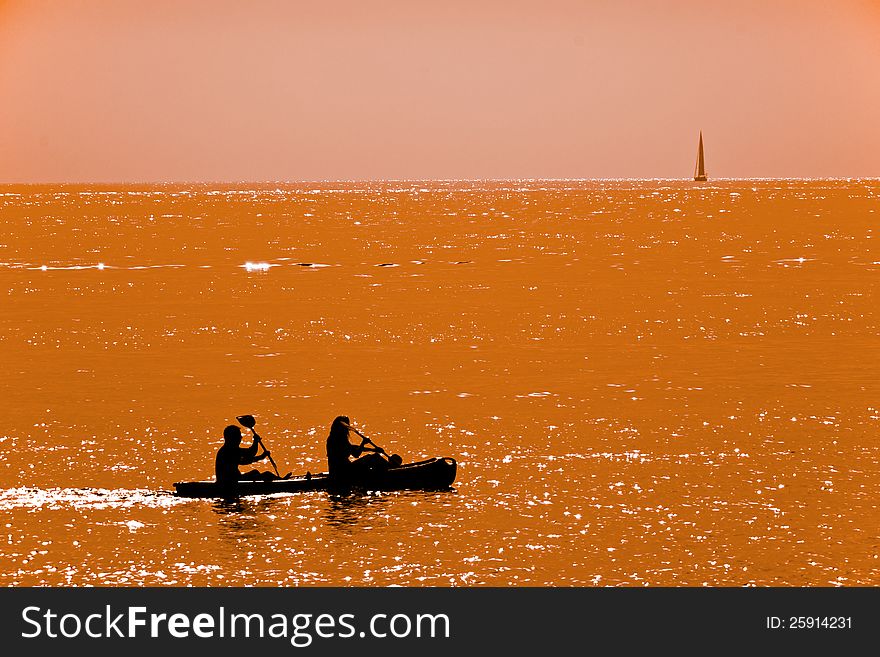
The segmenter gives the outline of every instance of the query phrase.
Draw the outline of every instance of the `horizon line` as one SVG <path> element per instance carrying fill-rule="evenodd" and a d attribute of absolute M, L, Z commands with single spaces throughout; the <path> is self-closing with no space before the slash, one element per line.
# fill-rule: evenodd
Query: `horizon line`
<path fill-rule="evenodd" d="M 690 182 L 708 186 L 713 182 L 748 181 L 861 181 L 880 180 L 880 175 L 870 176 L 767 176 L 745 177 L 718 177 L 710 178 L 706 181 L 694 181 L 692 177 L 550 177 L 470 178 L 359 178 L 279 180 L 153 180 L 55 181 L 0 181 L 0 187 L 25 186 L 42 186 L 153 185 L 293 185 L 343 183 L 354 184 L 381 183 L 444 183 L 465 182 L 469 183 L 532 182 Z"/>

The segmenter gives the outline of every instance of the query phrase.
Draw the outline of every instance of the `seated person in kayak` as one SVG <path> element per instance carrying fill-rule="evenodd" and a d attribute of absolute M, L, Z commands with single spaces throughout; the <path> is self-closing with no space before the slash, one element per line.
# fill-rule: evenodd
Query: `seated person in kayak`
<path fill-rule="evenodd" d="M 366 446 L 367 439 L 363 440 L 360 445 L 349 443 L 350 427 L 350 419 L 346 416 L 338 416 L 333 421 L 326 444 L 328 462 L 329 476 L 337 479 L 356 478 L 379 474 L 388 469 L 388 461 L 380 455 L 378 448 L 373 448 Z M 365 456 L 360 456 L 364 451 L 374 452 Z M 355 457 L 354 462 L 349 457 Z"/>
<path fill-rule="evenodd" d="M 216 455 L 215 468 L 216 481 L 220 484 L 230 484 L 238 481 L 271 480 L 278 478 L 272 473 L 252 470 L 244 474 L 240 473 L 239 465 L 248 465 L 268 457 L 270 453 L 264 449 L 263 454 L 257 455 L 259 445 L 256 435 L 251 446 L 247 448 L 241 448 L 242 436 L 240 428 L 235 425 L 228 425 L 224 431 L 224 445 L 220 447 Z"/>

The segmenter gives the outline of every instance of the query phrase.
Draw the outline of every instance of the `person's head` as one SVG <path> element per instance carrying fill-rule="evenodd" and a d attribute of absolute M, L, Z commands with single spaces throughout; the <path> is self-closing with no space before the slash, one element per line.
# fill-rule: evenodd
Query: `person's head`
<path fill-rule="evenodd" d="M 343 436 L 348 439 L 350 427 L 350 419 L 346 416 L 337 416 L 331 425 L 330 430 L 330 436 Z"/>
<path fill-rule="evenodd" d="M 224 430 L 223 435 L 225 444 L 230 445 L 239 445 L 242 440 L 242 436 L 240 428 L 236 425 L 229 425 Z"/>

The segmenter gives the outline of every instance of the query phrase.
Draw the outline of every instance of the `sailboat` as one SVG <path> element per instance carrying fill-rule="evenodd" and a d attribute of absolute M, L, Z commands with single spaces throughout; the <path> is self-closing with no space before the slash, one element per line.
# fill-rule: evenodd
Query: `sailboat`
<path fill-rule="evenodd" d="M 706 181 L 707 179 L 705 169 L 703 145 L 702 132 L 700 133 L 697 162 L 695 168 L 694 181 Z"/>

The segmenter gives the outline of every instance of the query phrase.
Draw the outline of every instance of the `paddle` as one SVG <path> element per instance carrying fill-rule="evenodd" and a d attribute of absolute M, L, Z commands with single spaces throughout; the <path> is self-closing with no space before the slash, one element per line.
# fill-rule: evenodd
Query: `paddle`
<path fill-rule="evenodd" d="M 376 451 L 386 457 L 386 458 L 393 467 L 401 466 L 402 462 L 402 456 L 395 454 L 389 456 L 385 450 L 377 445 L 369 438 L 352 426 L 344 423 L 341 423 L 362 438 L 363 442 L 371 444 Z"/>
<path fill-rule="evenodd" d="M 254 427 L 256 422 L 254 417 L 251 415 L 236 416 L 237 421 L 245 427 L 250 429 L 258 444 L 264 451 L 268 452 L 259 435 L 255 431 Z M 281 478 L 281 477 L 274 459 L 269 454 L 268 458 L 275 471 L 277 477 Z"/>

